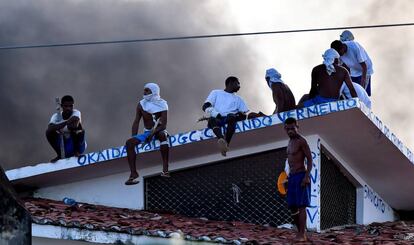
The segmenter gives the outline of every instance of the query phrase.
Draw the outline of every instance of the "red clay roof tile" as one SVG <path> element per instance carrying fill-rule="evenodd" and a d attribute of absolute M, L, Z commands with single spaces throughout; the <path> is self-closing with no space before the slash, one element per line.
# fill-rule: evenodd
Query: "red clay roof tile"
<path fill-rule="evenodd" d="M 63 202 L 37 198 L 25 198 L 24 202 L 27 209 L 31 214 L 34 223 L 86 229 L 127 233 L 135 235 L 145 235 L 162 237 L 179 236 L 189 240 L 210 240 L 222 243 L 253 244 L 285 244 L 294 238 L 295 232 L 291 230 L 245 223 L 236 221 L 232 222 L 224 221 L 213 221 L 200 218 L 190 218 L 173 214 L 159 214 L 145 211 L 111 207 L 81 203 L 74 207 L 64 204 Z M 308 232 L 309 242 L 297 244 L 414 244 L 414 221 L 377 223 L 366 226 L 354 225 L 337 228 L 321 233 Z"/>

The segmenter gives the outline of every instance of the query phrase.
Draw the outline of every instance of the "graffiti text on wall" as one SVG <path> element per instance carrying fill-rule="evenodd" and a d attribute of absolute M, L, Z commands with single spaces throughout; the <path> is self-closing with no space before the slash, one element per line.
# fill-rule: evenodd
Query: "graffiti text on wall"
<path fill-rule="evenodd" d="M 339 101 L 321 104 L 300 109 L 280 113 L 270 116 L 256 118 L 239 122 L 236 127 L 236 133 L 244 132 L 274 125 L 281 124 L 289 117 L 293 117 L 299 120 L 323 115 L 352 108 L 358 107 L 358 101 L 355 99 L 348 99 L 350 100 Z M 126 151 L 124 146 L 107 149 L 102 151 L 85 154 L 78 158 L 78 165 L 84 165 L 93 164 L 98 162 L 111 160 L 119 158 L 126 157 Z M 171 147 L 209 139 L 215 137 L 211 129 L 206 128 L 201 130 L 196 130 L 184 133 L 173 135 L 169 137 L 170 148 Z M 154 140 L 148 144 L 142 144 L 138 145 L 136 151 L 139 153 L 147 152 L 159 149 L 159 141 Z"/>
<path fill-rule="evenodd" d="M 385 213 L 386 209 L 389 208 L 387 204 L 383 201 L 381 197 L 379 197 L 377 193 L 372 190 L 371 188 L 366 185 L 364 187 L 364 199 L 368 199 L 375 207 L 375 208 L 383 213 Z"/>

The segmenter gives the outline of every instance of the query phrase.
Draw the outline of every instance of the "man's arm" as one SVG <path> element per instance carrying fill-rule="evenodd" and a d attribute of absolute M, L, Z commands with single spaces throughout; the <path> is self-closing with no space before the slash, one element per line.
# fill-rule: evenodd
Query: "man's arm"
<path fill-rule="evenodd" d="M 213 106 L 212 105 L 210 102 L 205 102 L 202 107 L 203 112 L 204 111 L 208 108 Z"/>
<path fill-rule="evenodd" d="M 310 175 L 312 168 L 313 163 L 312 162 L 312 155 L 309 146 L 307 142 L 304 138 L 302 138 L 301 145 L 302 151 L 304 152 L 306 160 L 307 160 L 307 168 L 305 176 L 302 183 L 303 186 L 309 184 L 310 184 Z"/>
<path fill-rule="evenodd" d="M 78 125 L 80 119 L 76 116 L 71 116 L 68 120 L 64 121 L 63 122 L 58 124 L 50 123 L 48 126 L 47 130 L 48 132 L 55 131 L 59 130 L 65 127 L 66 126 L 70 127 L 72 125 Z"/>
<path fill-rule="evenodd" d="M 352 83 L 352 81 L 349 74 L 347 70 L 344 69 L 345 75 L 344 81 L 350 92 L 352 97 L 357 97 L 357 94 L 354 87 Z"/>
<path fill-rule="evenodd" d="M 139 104 L 138 103 L 136 110 L 136 115 L 132 125 L 132 136 L 136 135 L 138 132 L 139 127 L 139 123 L 141 119 L 142 115 L 141 109 L 141 105 Z"/>
<path fill-rule="evenodd" d="M 358 64 L 362 65 L 361 66 L 362 70 L 361 85 L 365 90 L 366 84 L 367 68 L 367 66 L 366 62 L 362 62 Z"/>
<path fill-rule="evenodd" d="M 162 111 L 159 119 L 160 120 L 158 125 L 155 130 L 154 129 L 153 135 L 157 134 L 157 133 L 162 131 L 166 129 L 167 123 L 167 115 L 168 115 L 167 111 Z"/>
<path fill-rule="evenodd" d="M 317 94 L 318 93 L 317 88 L 318 84 L 317 79 L 317 72 L 315 68 L 312 70 L 311 77 L 311 88 L 309 94 L 309 99 L 314 98 Z"/>

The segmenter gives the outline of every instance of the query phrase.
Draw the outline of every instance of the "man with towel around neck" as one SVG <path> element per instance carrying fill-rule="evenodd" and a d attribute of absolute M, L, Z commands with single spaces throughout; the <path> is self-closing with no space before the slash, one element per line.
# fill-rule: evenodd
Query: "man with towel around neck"
<path fill-rule="evenodd" d="M 271 69 L 266 70 L 265 80 L 266 80 L 269 87 L 272 91 L 273 100 L 276 106 L 276 107 L 273 113 L 274 114 L 295 109 L 296 105 L 294 96 L 289 87 L 283 82 L 281 78 L 281 74 L 274 68 L 269 68 Z"/>
<path fill-rule="evenodd" d="M 318 104 L 332 102 L 338 100 L 341 87 L 344 81 L 349 90 L 352 97 L 358 97 L 352 83 L 350 76 L 348 72 L 345 68 L 338 65 L 339 60 L 340 56 L 338 52 L 332 48 L 325 51 L 325 52 L 322 56 L 324 60 L 322 64 L 317 66 L 313 68 L 311 78 L 312 76 L 312 80 L 311 89 L 309 95 L 309 99 L 304 102 L 304 106 L 306 107 Z"/>
<path fill-rule="evenodd" d="M 147 83 L 144 87 L 143 99 L 138 104 L 136 108 L 136 115 L 132 127 L 132 137 L 126 141 L 127 157 L 131 173 L 128 179 L 125 183 L 127 185 L 132 185 L 140 183 L 138 179 L 139 175 L 136 169 L 136 155 L 135 148 L 138 144 L 150 142 L 153 137 L 160 141 L 160 150 L 163 163 L 163 170 L 161 174 L 162 177 L 170 177 L 168 170 L 169 151 L 168 134 L 166 130 L 168 105 L 166 101 L 160 97 L 160 89 L 158 85 L 154 83 Z M 143 120 L 144 130 L 142 134 L 138 134 L 139 124 L 141 119 Z"/>

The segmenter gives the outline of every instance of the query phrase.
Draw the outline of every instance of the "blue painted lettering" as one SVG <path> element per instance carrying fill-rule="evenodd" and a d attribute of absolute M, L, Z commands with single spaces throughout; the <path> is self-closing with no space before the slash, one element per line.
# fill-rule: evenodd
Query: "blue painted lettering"
<path fill-rule="evenodd" d="M 255 128 L 255 129 L 260 127 L 261 125 L 261 121 L 259 119 L 255 118 L 251 120 L 252 122 L 253 128 Z"/>
<path fill-rule="evenodd" d="M 308 116 L 309 117 L 311 117 L 311 114 L 316 115 L 317 117 L 318 113 L 318 109 L 316 105 L 314 106 L 308 107 L 306 108 Z"/>
<path fill-rule="evenodd" d="M 240 123 L 242 123 L 242 127 L 243 131 L 246 131 L 248 129 L 250 130 L 252 128 L 251 124 L 251 120 L 245 120 Z"/>
<path fill-rule="evenodd" d="M 113 148 L 111 149 L 112 151 L 112 158 L 118 158 L 121 154 L 120 150 L 117 148 Z"/>
<path fill-rule="evenodd" d="M 357 101 L 355 99 L 351 99 L 346 101 L 347 106 L 351 108 L 356 106 L 357 105 Z"/>
<path fill-rule="evenodd" d="M 80 165 L 84 165 L 86 163 L 86 159 L 87 159 L 85 155 L 80 155 L 82 156 L 78 157 L 78 164 Z"/>
<path fill-rule="evenodd" d="M 183 144 L 187 143 L 187 138 L 189 138 L 185 135 L 187 134 L 184 134 L 180 133 L 178 137 L 178 142 L 179 144 Z"/>
<path fill-rule="evenodd" d="M 271 126 L 272 124 L 272 118 L 268 116 L 264 117 L 263 116 L 262 123 L 265 127 L 266 126 Z"/>
<path fill-rule="evenodd" d="M 189 140 L 192 142 L 198 141 L 197 138 L 192 137 L 199 131 L 193 131 L 191 132 L 190 132 L 189 136 Z"/>
<path fill-rule="evenodd" d="M 106 160 L 105 155 L 104 156 L 103 152 L 99 151 L 97 161 L 99 161 Z"/>
<path fill-rule="evenodd" d="M 304 111 L 304 109 L 300 108 L 302 109 L 297 109 L 296 111 L 297 115 L 297 119 L 299 120 L 304 119 L 306 118 L 303 113 Z"/>
<path fill-rule="evenodd" d="M 329 111 L 332 112 L 337 112 L 338 111 L 336 107 L 335 109 L 333 106 L 333 103 L 328 103 L 329 107 Z"/>
<path fill-rule="evenodd" d="M 170 146 L 174 146 L 173 145 L 176 141 L 177 140 L 175 136 L 170 136 L 169 139 Z"/>
<path fill-rule="evenodd" d="M 344 101 L 340 100 L 341 101 L 337 101 L 337 106 L 338 110 L 345 110 L 345 105 Z"/>
<path fill-rule="evenodd" d="M 310 213 L 310 209 L 308 207 L 306 210 L 309 218 L 312 224 L 313 223 L 314 223 L 315 218 L 318 212 L 318 211 L 317 209 L 313 211 L 313 214 Z"/>
<path fill-rule="evenodd" d="M 88 156 L 88 163 L 90 164 L 91 163 L 95 163 L 97 160 L 92 157 L 94 157 L 96 153 L 92 152 L 94 153 L 90 153 L 86 156 Z"/>
<path fill-rule="evenodd" d="M 331 103 L 327 104 L 323 104 L 319 105 L 319 111 L 320 113 L 318 114 L 323 115 L 328 114 L 329 112 L 328 107 L 330 106 L 327 106 Z"/>

